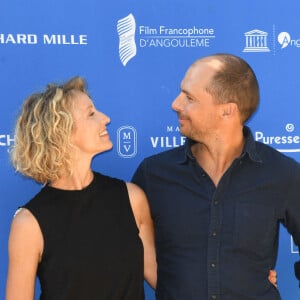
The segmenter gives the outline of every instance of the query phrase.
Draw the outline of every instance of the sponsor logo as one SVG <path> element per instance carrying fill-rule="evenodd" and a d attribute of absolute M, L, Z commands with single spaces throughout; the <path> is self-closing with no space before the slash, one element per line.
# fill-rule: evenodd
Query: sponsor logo
<path fill-rule="evenodd" d="M 128 16 L 124 18 L 119 20 L 117 24 L 117 29 L 119 37 L 119 56 L 122 63 L 125 67 L 130 59 L 132 59 L 136 54 L 136 48 L 135 37 L 136 25 L 135 20 L 132 14 L 129 14 Z"/>
<path fill-rule="evenodd" d="M 286 32 L 281 32 L 278 36 L 277 41 L 278 39 L 278 43 L 281 45 L 281 49 L 286 48 L 289 44 L 291 40 L 290 34 Z"/>
<path fill-rule="evenodd" d="M 180 130 L 178 126 L 174 127 L 175 126 L 167 126 L 166 131 L 169 135 L 153 136 L 150 137 L 150 141 L 152 148 L 157 149 L 162 149 L 160 150 L 167 149 L 177 147 L 183 145 L 185 142 L 186 137 L 180 135 Z"/>
<path fill-rule="evenodd" d="M 199 27 L 195 25 L 190 27 L 175 27 L 163 25 L 163 24 L 155 26 L 144 24 L 136 24 L 134 16 L 131 14 L 117 21 L 117 30 L 119 38 L 119 56 L 121 61 L 124 66 L 136 55 L 137 49 L 154 48 L 206 48 L 210 47 L 212 42 L 216 37 L 214 28 L 206 27 Z"/>
<path fill-rule="evenodd" d="M 271 48 L 273 52 L 273 55 L 276 55 L 276 50 L 280 44 L 280 49 L 286 49 L 289 47 L 293 47 L 300 48 L 300 38 L 294 38 L 290 32 L 284 31 L 277 33 L 276 27 L 273 23 L 272 29 L 271 40 L 271 47 L 269 48 L 269 40 L 270 36 L 268 32 L 257 29 L 250 30 L 244 33 L 245 39 L 245 46 L 242 52 L 261 52 L 259 53 L 267 52 L 271 52 Z"/>
<path fill-rule="evenodd" d="M 14 142 L 14 136 L 9 134 L 0 134 L 0 147 L 10 147 Z"/>
<path fill-rule="evenodd" d="M 270 50 L 268 47 L 268 34 L 267 32 L 256 29 L 252 30 L 244 33 L 245 37 L 245 47 L 242 52 L 270 52 Z"/>
<path fill-rule="evenodd" d="M 49 45 L 88 45 L 88 36 L 84 34 L 76 35 L 78 34 L 72 34 L 68 35 L 64 34 L 44 34 L 40 35 L 32 33 L 31 34 L 19 33 L 10 33 L 6 34 L 4 33 L 0 33 L 0 45 L 36 45 L 40 44 Z"/>
<path fill-rule="evenodd" d="M 294 39 L 291 37 L 290 33 L 286 32 L 280 32 L 277 37 L 277 40 L 280 45 L 281 45 L 281 49 L 287 48 L 289 45 L 289 47 L 293 47 L 300 48 L 300 38 Z"/>
<path fill-rule="evenodd" d="M 266 135 L 261 131 L 256 131 L 255 134 L 255 140 L 272 146 L 276 148 L 277 148 L 278 151 L 283 152 L 291 153 L 292 152 L 300 152 L 300 136 L 296 134 L 293 134 L 295 130 L 295 126 L 291 123 L 287 123 L 285 127 L 287 134 L 271 136 Z"/>
<path fill-rule="evenodd" d="M 134 157 L 137 153 L 137 132 L 135 128 L 131 126 L 121 126 L 117 131 L 117 151 L 119 156 L 126 158 L 130 158 Z"/>

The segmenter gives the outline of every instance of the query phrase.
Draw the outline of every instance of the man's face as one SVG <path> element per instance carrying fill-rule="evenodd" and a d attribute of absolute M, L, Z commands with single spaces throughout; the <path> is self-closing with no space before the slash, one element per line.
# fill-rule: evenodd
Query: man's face
<path fill-rule="evenodd" d="M 205 143 L 206 139 L 212 135 L 218 129 L 219 123 L 220 106 L 204 88 L 207 87 L 216 71 L 220 66 L 220 62 L 214 59 L 207 61 L 199 61 L 190 67 L 187 72 L 181 83 L 181 92 L 173 102 L 171 107 L 177 112 L 180 126 L 180 130 L 183 135 L 196 141 Z"/>

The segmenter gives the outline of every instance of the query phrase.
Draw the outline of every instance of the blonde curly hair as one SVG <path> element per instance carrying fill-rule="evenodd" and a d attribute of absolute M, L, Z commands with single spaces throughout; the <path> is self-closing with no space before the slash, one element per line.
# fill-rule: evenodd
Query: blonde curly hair
<path fill-rule="evenodd" d="M 10 151 L 11 159 L 13 165 L 16 171 L 39 182 L 44 184 L 58 179 L 64 175 L 72 173 L 70 152 L 71 146 L 70 139 L 73 127 L 73 121 L 72 110 L 74 103 L 74 92 L 79 91 L 86 93 L 86 81 L 82 78 L 78 76 L 72 78 L 62 85 L 52 84 L 48 84 L 46 90 L 43 92 L 31 94 L 24 102 L 21 111 L 16 123 L 15 132 L 15 142 Z"/>

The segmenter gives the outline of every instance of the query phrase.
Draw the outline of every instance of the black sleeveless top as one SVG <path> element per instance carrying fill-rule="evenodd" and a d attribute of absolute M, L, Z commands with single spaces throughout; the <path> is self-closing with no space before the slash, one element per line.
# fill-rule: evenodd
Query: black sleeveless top
<path fill-rule="evenodd" d="M 95 172 L 93 180 L 90 185 L 81 190 L 62 190 L 46 186 L 30 201 L 24 206 L 34 215 L 40 226 L 44 241 L 44 249 L 41 262 L 38 266 L 37 275 L 41 284 L 41 294 L 40 299 L 47 300 L 107 300 L 144 300 L 143 273 L 143 248 L 130 204 L 125 182 Z"/>

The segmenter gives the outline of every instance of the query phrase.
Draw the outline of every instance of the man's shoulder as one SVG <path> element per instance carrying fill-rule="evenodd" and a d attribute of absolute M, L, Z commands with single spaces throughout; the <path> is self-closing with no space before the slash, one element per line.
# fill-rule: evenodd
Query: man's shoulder
<path fill-rule="evenodd" d="M 185 148 L 184 146 L 180 146 L 155 154 L 154 154 L 143 159 L 133 176 L 132 181 L 142 187 L 146 192 L 149 184 L 153 184 L 153 178 L 159 179 L 160 185 L 163 178 L 172 178 L 173 176 L 177 176 L 178 170 L 182 166 L 183 166 L 186 159 Z"/>
<path fill-rule="evenodd" d="M 256 144 L 256 150 L 259 155 L 262 159 L 263 162 L 267 163 L 267 162 L 272 164 L 277 165 L 293 166 L 300 169 L 300 165 L 298 161 L 297 161 L 292 157 L 287 155 L 284 150 L 278 149 L 275 148 L 260 142 L 255 142 Z"/>
<path fill-rule="evenodd" d="M 144 161 L 146 163 L 151 162 L 151 164 L 155 163 L 155 162 L 159 163 L 164 162 L 170 162 L 184 160 L 185 154 L 185 150 L 184 146 L 180 146 L 155 154 L 154 154 L 145 158 Z"/>

